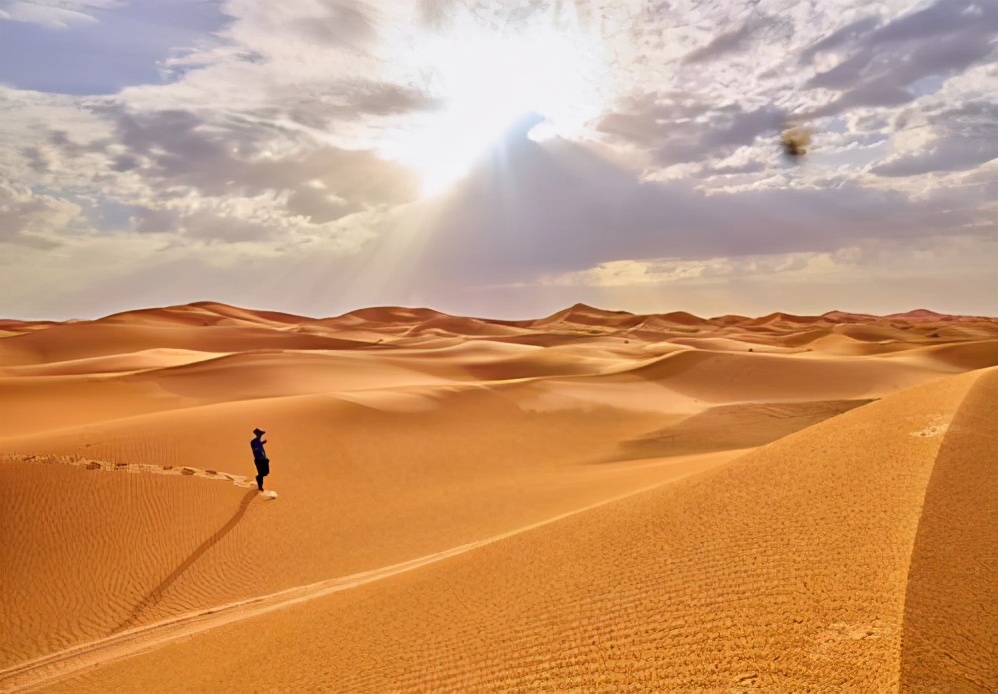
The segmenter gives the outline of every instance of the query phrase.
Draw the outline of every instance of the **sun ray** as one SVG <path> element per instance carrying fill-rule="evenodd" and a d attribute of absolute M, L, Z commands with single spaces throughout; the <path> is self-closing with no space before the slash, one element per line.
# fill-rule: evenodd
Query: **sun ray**
<path fill-rule="evenodd" d="M 378 150 L 382 155 L 412 167 L 419 174 L 425 195 L 439 193 L 467 173 L 474 161 L 515 124 L 531 113 L 544 119 L 530 135 L 537 139 L 578 136 L 601 111 L 606 101 L 606 62 L 602 42 L 596 32 L 587 30 L 577 17 L 545 15 L 520 26 L 489 24 L 465 14 L 443 33 L 428 30 L 400 49 L 395 59 L 412 77 L 417 86 L 435 99 L 439 107 L 386 134 Z"/>

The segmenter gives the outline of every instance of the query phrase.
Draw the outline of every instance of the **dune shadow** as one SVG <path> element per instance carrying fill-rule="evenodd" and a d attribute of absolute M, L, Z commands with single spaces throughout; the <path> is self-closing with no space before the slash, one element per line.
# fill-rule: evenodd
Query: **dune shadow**
<path fill-rule="evenodd" d="M 926 490 L 908 569 L 901 638 L 900 692 L 994 691 L 998 678 L 998 616 L 994 608 L 998 594 L 998 499 L 993 492 L 998 486 L 998 417 L 993 404 L 998 400 L 998 370 L 982 375 L 968 392 L 952 420 L 939 449 Z"/>
<path fill-rule="evenodd" d="M 159 602 L 167 589 L 188 569 L 200 558 L 228 534 L 240 521 L 246 513 L 254 497 L 259 493 L 254 489 L 247 492 L 242 499 L 234 515 L 218 530 L 200 545 L 164 579 L 135 605 L 128 617 L 112 629 L 111 633 L 116 633 L 127 629 L 135 625 L 142 613 Z"/>
<path fill-rule="evenodd" d="M 753 448 L 770 443 L 853 409 L 871 403 L 873 399 L 860 398 L 839 400 L 821 400 L 794 402 L 754 402 L 715 406 L 662 428 L 618 443 L 617 448 L 611 455 L 593 462 L 605 463 Z"/>

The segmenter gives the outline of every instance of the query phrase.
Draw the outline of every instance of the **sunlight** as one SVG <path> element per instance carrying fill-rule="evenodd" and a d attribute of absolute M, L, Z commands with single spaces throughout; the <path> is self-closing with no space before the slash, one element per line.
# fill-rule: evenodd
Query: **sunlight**
<path fill-rule="evenodd" d="M 531 25 L 499 30 L 469 19 L 450 27 L 446 34 L 436 33 L 415 37 L 406 57 L 408 73 L 421 75 L 422 87 L 438 99 L 441 106 L 388 136 L 379 148 L 380 154 L 410 166 L 418 172 L 426 195 L 438 194 L 467 173 L 474 162 L 512 126 L 526 116 L 536 114 L 546 119 L 530 134 L 534 139 L 578 135 L 603 107 L 604 62 L 599 38 L 581 30 L 575 22 L 570 28 L 549 18 Z"/>

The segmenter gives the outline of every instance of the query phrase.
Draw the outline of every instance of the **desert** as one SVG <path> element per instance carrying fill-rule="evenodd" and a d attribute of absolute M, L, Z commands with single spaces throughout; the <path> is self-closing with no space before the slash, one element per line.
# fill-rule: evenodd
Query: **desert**
<path fill-rule="evenodd" d="M 882 316 L 850 314 L 697 317 L 688 313 L 632 314 L 579 304 L 539 319 L 501 320 L 445 314 L 428 308 L 374 307 L 324 319 L 202 302 L 122 312 L 91 321 L 0 321 L 0 618 L 0 691 L 90 692 L 291 691 L 993 691 L 998 681 L 998 625 L 994 611 L 998 571 L 998 319 L 918 311 Z M 265 431 L 274 499 L 258 491 L 250 443 L 255 427 Z"/>
<path fill-rule="evenodd" d="M 541 692 L 998 694 L 998 0 L 285 0 L 0 0 L 0 693 Z"/>

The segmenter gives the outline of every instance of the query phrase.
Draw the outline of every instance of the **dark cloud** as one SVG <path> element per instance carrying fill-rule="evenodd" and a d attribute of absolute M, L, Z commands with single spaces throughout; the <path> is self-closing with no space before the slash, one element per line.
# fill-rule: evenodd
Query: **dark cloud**
<path fill-rule="evenodd" d="M 132 221 L 134 231 L 141 233 L 176 233 L 179 225 L 180 215 L 174 211 L 154 209 L 141 206 L 137 206 L 132 209 L 130 217 Z"/>
<path fill-rule="evenodd" d="M 761 189 L 731 193 L 706 194 L 683 183 L 642 182 L 583 146 L 557 140 L 538 144 L 525 137 L 526 127 L 513 134 L 434 210 L 420 250 L 407 257 L 407 264 L 420 273 L 425 285 L 469 286 L 535 280 L 541 276 L 577 271 L 615 260 L 667 258 L 694 259 L 837 249 L 855 239 L 914 236 L 967 222 L 965 217 L 913 202 L 899 193 L 871 190 L 841 181 L 820 189 Z M 388 229 L 380 241 L 359 258 L 365 266 L 374 266 L 402 240 Z"/>
<path fill-rule="evenodd" d="M 647 148 L 661 165 L 701 161 L 709 157 L 725 157 L 739 147 L 752 144 L 760 135 L 768 132 L 777 133 L 785 125 L 786 113 L 778 107 L 767 106 L 746 112 L 738 105 L 710 109 L 705 106 L 664 100 L 659 102 L 638 103 L 633 111 L 607 114 L 597 126 L 601 132 L 616 135 Z"/>
<path fill-rule="evenodd" d="M 456 5 L 456 0 L 419 0 L 419 11 L 420 19 L 424 25 L 435 28 L 440 29 L 448 26 L 453 16 Z"/>
<path fill-rule="evenodd" d="M 347 0 L 319 0 L 313 4 L 314 15 L 295 20 L 291 27 L 298 39 L 325 45 L 347 46 L 358 49 L 369 43 L 376 37 L 377 17 L 372 15 L 370 6 L 366 3 Z"/>
<path fill-rule="evenodd" d="M 53 238 L 52 233 L 63 229 L 76 218 L 79 208 L 74 204 L 62 199 L 27 193 L 18 195 L 3 186 L 0 181 L 0 242 L 46 250 L 58 248 L 62 243 Z"/>
<path fill-rule="evenodd" d="M 43 174 L 49 169 L 50 163 L 49 157 L 42 150 L 34 146 L 22 148 L 21 152 L 27 162 L 30 169 L 36 173 Z"/>
<path fill-rule="evenodd" d="M 816 75 L 805 84 L 805 88 L 825 88 L 843 92 L 841 96 L 829 104 L 807 114 L 811 117 L 834 115 L 859 106 L 893 106 L 913 100 L 919 95 L 910 88 L 918 81 L 931 76 L 949 76 L 980 62 L 992 59 L 996 52 L 995 41 L 998 36 L 998 3 L 967 0 L 939 0 L 926 9 L 901 17 L 874 30 L 864 32 L 853 24 L 849 33 L 836 39 L 836 45 L 848 45 L 851 55 L 834 67 Z M 808 61 L 813 56 L 815 45 L 801 56 Z"/>
<path fill-rule="evenodd" d="M 998 158 L 998 104 L 982 101 L 975 101 L 956 108 L 944 110 L 932 115 L 931 126 L 937 136 L 922 151 L 897 157 L 871 169 L 872 174 L 888 177 L 901 177 L 936 172 L 966 171 Z"/>
<path fill-rule="evenodd" d="M 706 45 L 690 52 L 683 58 L 683 62 L 689 64 L 711 61 L 725 54 L 739 51 L 747 48 L 757 31 L 769 23 L 758 17 L 752 17 L 744 22 L 738 29 L 728 32 L 719 34 Z"/>
<path fill-rule="evenodd" d="M 39 145 L 32 145 L 21 149 L 21 153 L 30 169 L 35 173 L 44 174 L 52 172 L 58 165 L 57 159 L 63 159 L 71 161 L 92 151 L 94 147 L 82 145 L 72 140 L 67 133 L 57 130 L 48 132 Z"/>
<path fill-rule="evenodd" d="M 346 150 L 309 143 L 302 154 L 276 158 L 266 156 L 267 149 L 287 134 L 274 127 L 249 123 L 228 123 L 221 127 L 186 111 L 164 111 L 139 115 L 116 110 L 119 143 L 127 147 L 130 152 L 115 157 L 116 166 L 135 168 L 141 160 L 143 178 L 164 188 L 175 186 L 190 187 L 207 196 L 245 195 L 251 196 L 270 191 L 289 191 L 288 213 L 309 217 L 314 224 L 331 221 L 372 206 L 399 204 L 413 199 L 418 193 L 418 185 L 412 173 L 400 165 L 389 162 L 366 150 Z"/>
<path fill-rule="evenodd" d="M 888 177 L 903 177 L 938 172 L 966 171 L 998 158 L 998 145 L 994 141 L 986 142 L 964 139 L 949 138 L 935 142 L 930 148 L 916 155 L 904 156 L 873 168 L 871 172 L 877 175 Z"/>
<path fill-rule="evenodd" d="M 800 53 L 799 61 L 803 64 L 810 64 L 817 54 L 834 49 L 853 40 L 859 36 L 865 34 L 879 25 L 880 19 L 876 17 L 867 17 L 851 23 L 816 42 Z"/>
<path fill-rule="evenodd" d="M 799 64 L 810 65 L 818 54 L 834 50 L 846 55 L 837 65 L 812 77 L 801 86 L 806 90 L 823 89 L 839 92 L 829 103 L 806 112 L 792 114 L 798 122 L 838 114 L 860 107 L 895 107 L 912 101 L 928 88 L 939 88 L 944 78 L 995 56 L 998 40 L 998 3 L 967 0 L 939 0 L 928 7 L 882 24 L 875 15 L 857 20 L 803 49 L 798 56 Z M 656 163 L 665 166 L 727 157 L 739 147 L 752 145 L 760 136 L 776 135 L 784 128 L 789 115 L 776 99 L 772 105 L 749 109 L 737 103 L 714 104 L 688 93 L 664 93 L 641 96 L 601 119 L 598 130 L 620 138 L 652 152 Z M 769 28 L 782 33 L 787 27 L 766 16 L 753 16 L 736 29 L 716 36 L 711 42 L 687 55 L 682 62 L 690 70 L 702 70 L 697 65 L 745 48 Z M 939 83 L 931 86 L 925 81 L 939 76 Z"/>

